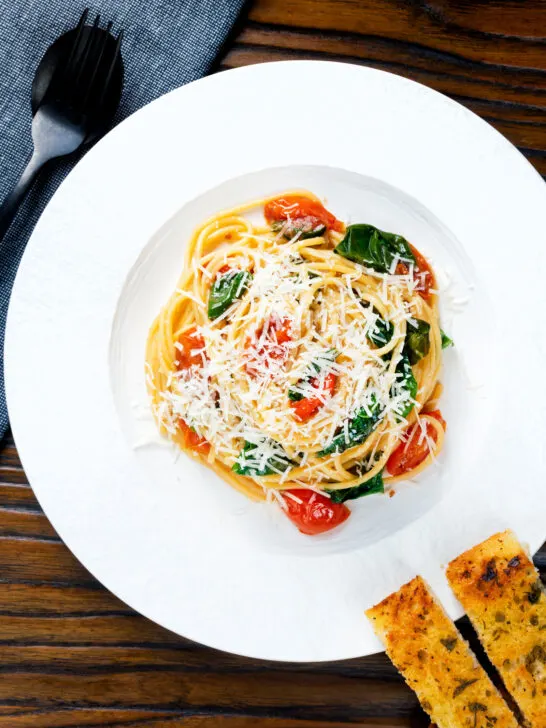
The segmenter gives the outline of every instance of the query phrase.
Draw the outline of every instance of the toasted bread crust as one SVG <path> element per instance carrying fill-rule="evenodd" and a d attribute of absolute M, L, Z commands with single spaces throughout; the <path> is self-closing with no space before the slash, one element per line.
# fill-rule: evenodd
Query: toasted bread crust
<path fill-rule="evenodd" d="M 402 674 L 408 684 L 416 693 L 424 709 L 439 728 L 517 728 L 516 720 L 497 690 L 444 610 L 430 591 L 422 578 L 418 576 L 399 590 L 366 612 L 377 634 L 384 643 L 389 657 Z"/>
<path fill-rule="evenodd" d="M 538 573 L 528 555 L 510 530 L 495 535 L 453 560 L 448 566 L 447 575 L 451 587 L 467 613 L 491 661 L 495 666 L 530 727 L 535 728 L 546 728 L 546 594 Z"/>

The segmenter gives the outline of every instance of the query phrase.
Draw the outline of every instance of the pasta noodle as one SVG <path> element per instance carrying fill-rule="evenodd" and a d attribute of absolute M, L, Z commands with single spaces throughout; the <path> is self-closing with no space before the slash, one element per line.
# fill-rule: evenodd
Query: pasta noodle
<path fill-rule="evenodd" d="M 221 213 L 204 222 L 194 233 L 187 248 L 183 271 L 175 290 L 150 329 L 146 355 L 147 377 L 154 415 L 161 431 L 182 449 L 194 455 L 235 488 L 253 500 L 277 499 L 285 509 L 296 508 L 304 490 L 319 493 L 335 502 L 366 494 L 366 483 L 374 484 L 373 492 L 418 474 L 430 464 L 443 445 L 445 425 L 435 406 L 441 390 L 438 380 L 441 367 L 443 336 L 440 328 L 433 272 L 423 257 L 403 239 L 365 225 L 344 227 L 311 192 L 297 191 L 255 201 Z M 368 258 L 357 262 L 363 244 Z"/>

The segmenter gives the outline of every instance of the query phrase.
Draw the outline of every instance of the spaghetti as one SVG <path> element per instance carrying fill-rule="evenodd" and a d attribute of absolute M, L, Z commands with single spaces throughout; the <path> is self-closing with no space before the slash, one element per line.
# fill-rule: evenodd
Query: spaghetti
<path fill-rule="evenodd" d="M 349 516 L 346 500 L 383 491 L 389 485 L 418 474 L 429 465 L 443 445 L 445 424 L 436 406 L 442 388 L 438 382 L 445 336 L 440 328 L 434 275 L 426 259 L 402 237 L 364 224 L 346 226 L 329 213 L 314 195 L 305 191 L 259 200 L 216 215 L 197 228 L 188 245 L 183 272 L 176 289 L 150 328 L 146 356 L 148 387 L 159 430 L 181 448 L 200 459 L 236 489 L 255 500 L 277 500 L 301 531 L 311 534 L 330 530 Z M 265 214 L 265 223 L 253 219 Z"/>

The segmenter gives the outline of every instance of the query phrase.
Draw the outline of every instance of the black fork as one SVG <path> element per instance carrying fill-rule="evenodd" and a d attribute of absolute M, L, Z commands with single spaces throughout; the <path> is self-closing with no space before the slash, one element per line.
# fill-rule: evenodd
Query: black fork
<path fill-rule="evenodd" d="M 122 32 L 115 38 L 111 35 L 112 23 L 108 23 L 105 30 L 100 28 L 100 15 L 96 16 L 92 26 L 87 25 L 88 9 L 83 12 L 77 27 L 59 38 L 48 50 L 38 68 L 33 87 L 33 110 L 32 135 L 34 151 L 18 183 L 0 208 L 0 243 L 8 229 L 19 206 L 38 174 L 47 163 L 56 158 L 65 156 L 92 142 L 105 131 L 111 123 L 120 99 L 123 73 L 121 57 Z"/>

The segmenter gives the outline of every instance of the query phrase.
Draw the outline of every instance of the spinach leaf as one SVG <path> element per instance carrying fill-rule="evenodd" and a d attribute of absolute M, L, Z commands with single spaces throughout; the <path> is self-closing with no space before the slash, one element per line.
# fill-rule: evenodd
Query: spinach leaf
<path fill-rule="evenodd" d="M 344 427 L 332 440 L 331 443 L 322 450 L 317 453 L 317 457 L 322 457 L 332 454 L 338 454 L 346 450 L 364 442 L 376 426 L 382 413 L 382 407 L 373 394 L 368 409 L 362 408 L 353 419 L 349 421 L 348 425 L 347 438 Z"/>
<path fill-rule="evenodd" d="M 382 474 L 382 470 L 369 480 L 357 486 L 345 489 L 331 490 L 328 492 L 333 503 L 341 503 L 345 501 L 362 497 L 368 495 L 378 493 L 384 493 L 384 486 Z"/>
<path fill-rule="evenodd" d="M 234 270 L 228 272 L 223 275 L 217 276 L 210 290 L 208 306 L 208 313 L 209 319 L 213 320 L 225 312 L 234 302 L 242 297 L 248 289 L 249 283 L 252 279 L 252 274 L 247 271 L 240 271 Z"/>
<path fill-rule="evenodd" d="M 370 267 L 380 272 L 388 273 L 396 257 L 414 262 L 414 256 L 407 241 L 402 236 L 382 231 L 372 225 L 366 224 L 356 224 L 347 227 L 345 236 L 335 249 L 336 253 L 359 264 Z"/>
<path fill-rule="evenodd" d="M 239 475 L 252 476 L 263 476 L 283 472 L 297 463 L 291 461 L 281 445 L 273 440 L 266 438 L 265 441 L 269 447 L 270 451 L 265 458 L 257 452 L 258 448 L 257 444 L 245 441 L 243 448 L 231 469 Z"/>
<path fill-rule="evenodd" d="M 378 317 L 373 328 L 368 331 L 367 338 L 378 348 L 385 346 L 391 339 L 394 332 L 394 326 L 390 321 L 386 321 L 380 317 Z"/>
<path fill-rule="evenodd" d="M 429 353 L 430 347 L 430 324 L 422 320 L 416 319 L 416 326 L 410 323 L 408 325 L 406 336 L 404 351 L 407 355 L 411 364 L 414 365 Z"/>
<path fill-rule="evenodd" d="M 302 379 L 298 381 L 296 387 L 289 388 L 288 395 L 289 400 L 294 401 L 299 401 L 303 399 L 305 395 L 297 389 L 297 386 L 310 381 L 327 363 L 334 362 L 340 353 L 334 349 L 329 349 L 309 365 Z"/>
<path fill-rule="evenodd" d="M 385 346 L 391 339 L 394 332 L 394 325 L 389 321 L 383 320 L 375 307 L 372 307 L 372 311 L 377 317 L 374 326 L 368 331 L 367 336 L 368 340 L 378 348 Z M 352 290 L 354 295 L 358 300 L 361 307 L 365 309 L 369 309 L 371 305 L 367 300 L 359 298 L 359 291 L 353 288 Z"/>
<path fill-rule="evenodd" d="M 445 349 L 449 347 L 454 346 L 454 343 L 452 339 L 441 329 L 440 328 L 441 338 L 441 343 L 442 349 Z"/>
<path fill-rule="evenodd" d="M 402 358 L 396 367 L 396 373 L 400 375 L 391 390 L 391 396 L 395 397 L 404 394 L 403 398 L 399 403 L 399 408 L 396 413 L 404 419 L 410 413 L 414 406 L 414 400 L 417 394 L 418 385 L 413 373 L 409 358 L 407 354 L 403 354 Z"/>
<path fill-rule="evenodd" d="M 283 231 L 283 237 L 289 241 L 299 233 L 299 239 L 307 239 L 324 235 L 326 231 L 326 225 L 322 224 L 316 225 L 311 217 L 304 217 L 291 220 L 278 220 L 271 223 L 272 231 L 277 232 Z"/>

